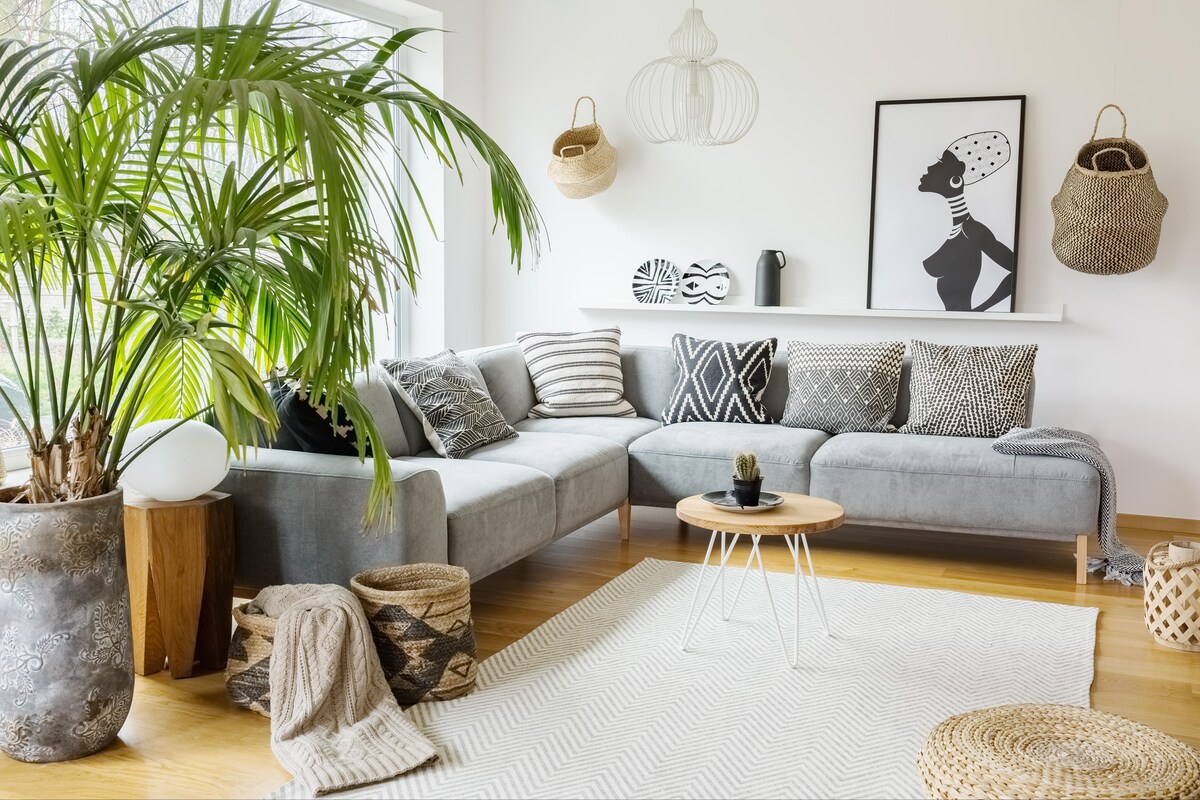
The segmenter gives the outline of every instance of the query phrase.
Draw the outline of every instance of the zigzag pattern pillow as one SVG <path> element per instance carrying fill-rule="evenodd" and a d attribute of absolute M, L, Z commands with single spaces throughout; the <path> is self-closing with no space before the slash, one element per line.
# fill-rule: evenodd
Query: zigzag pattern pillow
<path fill-rule="evenodd" d="M 848 432 L 895 432 L 891 420 L 895 410 L 905 346 L 903 342 L 848 344 L 821 344 L 793 341 L 788 344 L 788 373 L 789 391 L 782 422 L 786 426 L 819 430 L 834 434 Z"/>
<path fill-rule="evenodd" d="M 769 380 L 777 343 L 776 338 L 740 343 L 698 339 L 677 333 L 672 339 L 672 349 L 678 373 L 677 382 L 662 415 L 663 425 L 695 421 L 709 421 L 770 424 L 774 421 L 761 400 Z"/>
<path fill-rule="evenodd" d="M 451 350 L 445 350 L 431 357 L 382 361 L 381 365 L 395 381 L 401 398 L 422 422 L 425 435 L 435 451 L 443 457 L 458 458 L 481 446 L 517 436 L 517 431 L 508 425 L 499 409 L 478 383 L 467 364 Z"/>
<path fill-rule="evenodd" d="M 1038 345 L 996 346 L 948 346 L 913 340 L 910 345 L 913 360 L 910 387 L 911 398 L 908 420 L 900 429 L 901 433 L 952 436 L 995 438 L 1026 423 L 1028 393 L 1032 380 Z"/>

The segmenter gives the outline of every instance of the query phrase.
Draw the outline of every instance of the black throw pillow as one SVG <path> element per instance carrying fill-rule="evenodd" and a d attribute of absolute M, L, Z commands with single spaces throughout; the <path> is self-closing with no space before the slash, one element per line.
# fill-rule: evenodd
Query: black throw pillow
<path fill-rule="evenodd" d="M 662 415 L 663 425 L 695 421 L 708 421 L 770 424 L 773 420 L 761 399 L 768 383 L 777 346 L 776 338 L 740 343 L 697 339 L 677 333 L 672 339 L 672 349 L 677 370 L 676 384 Z"/>
<path fill-rule="evenodd" d="M 319 408 L 309 404 L 297 389 L 287 384 L 280 384 L 272 389 L 270 393 L 280 422 L 280 427 L 276 438 L 270 445 L 275 449 L 288 450 L 335 455 L 358 456 L 355 430 L 343 407 L 338 405 L 336 411 L 337 427 L 336 432 L 329 419 L 330 410 L 320 403 Z"/>

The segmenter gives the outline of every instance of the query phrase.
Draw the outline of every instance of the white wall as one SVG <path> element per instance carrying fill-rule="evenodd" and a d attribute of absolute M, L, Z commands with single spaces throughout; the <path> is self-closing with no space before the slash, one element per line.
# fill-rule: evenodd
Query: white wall
<path fill-rule="evenodd" d="M 1039 342 L 1036 423 L 1077 427 L 1098 436 L 1117 466 L 1123 512 L 1200 518 L 1197 342 L 1200 337 L 1200 225 L 1199 95 L 1200 58 L 1193 39 L 1200 28 L 1200 4 L 1185 0 L 1013 0 L 992 4 L 931 0 L 879 1 L 708 0 L 699 4 L 720 42 L 719 53 L 742 63 L 758 81 L 762 109 L 754 130 L 735 146 L 701 149 L 646 145 L 635 137 L 624 116 L 624 97 L 630 78 L 646 61 L 666 55 L 666 38 L 681 20 L 684 0 L 495 0 L 485 3 L 482 40 L 484 123 L 525 175 L 546 220 L 553 248 L 538 270 L 515 275 L 502 242 L 484 237 L 482 344 L 509 341 L 516 330 L 620 323 L 629 342 L 666 343 L 674 331 L 729 339 L 769 335 L 827 341 L 925 338 L 942 343 Z M 866 282 L 873 115 L 876 99 L 1028 94 L 1018 306 L 1065 302 L 1068 320 L 1060 324 L 582 312 L 576 306 L 587 296 L 627 301 L 631 270 L 646 257 L 663 256 L 683 266 L 698 258 L 719 258 L 734 272 L 734 294 L 753 294 L 753 265 L 761 248 L 785 249 L 784 304 L 862 304 Z M 1101 104 L 1118 101 L 1131 116 L 1130 134 L 1147 149 L 1170 204 L 1158 260 L 1142 272 L 1120 277 L 1081 276 L 1056 263 L 1049 246 L 1053 223 L 1048 204 Z M 596 97 L 605 131 L 620 153 L 620 173 L 609 192 L 585 201 L 564 200 L 545 177 L 552 139 L 570 123 L 572 102 L 583 93 Z"/>

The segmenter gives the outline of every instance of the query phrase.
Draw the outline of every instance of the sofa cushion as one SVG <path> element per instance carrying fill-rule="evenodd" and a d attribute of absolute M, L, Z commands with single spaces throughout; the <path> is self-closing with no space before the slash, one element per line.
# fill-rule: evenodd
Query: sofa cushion
<path fill-rule="evenodd" d="M 676 367 L 676 383 L 662 415 L 663 425 L 704 421 L 756 423 L 771 423 L 773 419 L 761 401 L 770 377 L 777 344 L 776 338 L 739 343 L 699 339 L 677 333 L 672 339 L 672 349 Z"/>
<path fill-rule="evenodd" d="M 539 403 L 529 411 L 530 418 L 551 418 L 589 416 L 634 417 L 636 412 L 624 396 L 620 348 L 620 328 L 614 327 L 582 332 L 517 333 L 517 340 L 523 352 L 530 377 Z"/>
<path fill-rule="evenodd" d="M 461 459 L 416 458 L 401 459 L 439 472 L 446 501 L 448 562 L 468 569 L 473 582 L 536 551 L 554 538 L 555 506 L 555 486 L 552 478 L 537 470 L 516 465 Z"/>
<path fill-rule="evenodd" d="M 518 422 L 514 427 L 520 432 L 542 432 L 580 434 L 599 437 L 616 443 L 626 448 L 638 438 L 661 428 L 661 423 L 656 420 L 639 417 L 618 418 L 606 417 L 575 417 L 556 419 L 530 419 Z"/>
<path fill-rule="evenodd" d="M 1073 460 L 1050 457 L 1002 455 L 991 448 L 993 439 L 943 436 L 907 436 L 878 433 L 849 433 L 836 436 L 821 447 L 812 460 L 811 494 L 836 501 L 846 509 L 847 520 L 855 523 L 987 533 L 1015 533 L 1032 538 L 1065 539 L 1096 532 L 1099 500 L 1099 475 L 1093 467 Z"/>
<path fill-rule="evenodd" d="M 498 408 L 485 391 L 478 368 L 467 363 L 452 351 L 446 350 L 428 358 L 415 358 L 382 362 L 382 366 L 394 380 L 402 400 L 421 418 L 425 435 L 436 452 L 443 457 L 458 458 L 483 445 L 517 436 L 516 432 L 507 422 Z"/>
<path fill-rule="evenodd" d="M 527 418 L 536 401 L 534 389 L 520 346 L 514 343 L 464 351 L 459 354 L 463 359 L 477 368 L 483 376 L 486 390 L 510 425 Z"/>
<path fill-rule="evenodd" d="M 738 423 L 692 422 L 667 426 L 639 438 L 630 445 L 630 501 L 640 505 L 671 506 L 686 496 L 732 487 L 733 457 L 740 451 L 755 452 L 763 473 L 765 490 L 809 493 L 809 462 L 819 446 L 830 438 L 825 432 L 774 425 L 747 425 Z"/>
<path fill-rule="evenodd" d="M 555 535 L 565 535 L 611 511 L 623 502 L 628 492 L 628 459 L 625 447 L 599 437 L 567 433 L 527 432 L 516 438 L 497 442 L 477 449 L 465 456 L 467 460 L 514 464 L 538 470 L 553 479 L 555 486 Z M 432 450 L 422 455 L 433 456 Z"/>
<path fill-rule="evenodd" d="M 1027 398 L 1033 374 L 1038 345 L 994 346 L 939 345 L 916 340 L 911 342 L 912 364 L 908 419 L 900 429 L 902 433 L 975 437 L 997 437 L 1024 423 L 1027 418 Z"/>
<path fill-rule="evenodd" d="M 787 347 L 787 376 L 789 392 L 782 425 L 823 430 L 833 434 L 853 431 L 892 432 L 896 429 L 890 424 L 895 411 L 905 345 L 902 341 L 870 343 L 822 344 L 792 340 Z"/>

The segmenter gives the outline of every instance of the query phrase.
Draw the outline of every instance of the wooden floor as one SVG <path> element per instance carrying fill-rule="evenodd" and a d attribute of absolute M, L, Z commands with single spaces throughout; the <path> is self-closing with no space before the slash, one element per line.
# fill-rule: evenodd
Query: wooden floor
<path fill-rule="evenodd" d="M 1095 707 L 1146 723 L 1200 747 L 1200 656 L 1157 647 L 1142 625 L 1141 590 L 1093 578 L 1086 587 L 1074 584 L 1072 545 L 924 533 L 844 530 L 811 538 L 818 574 L 839 578 L 994 595 L 1101 608 L 1092 700 Z M 220 673 L 173 681 L 164 673 L 138 680 L 133 710 L 118 742 L 100 754 L 74 762 L 29 766 L 0 757 L 0 797 L 259 797 L 283 784 L 289 777 L 277 764 L 269 748 L 269 721 L 229 704 Z M 611 515 L 474 585 L 474 607 L 481 657 L 496 652 L 646 557 L 694 562 L 702 560 L 708 535 L 700 530 L 681 531 L 669 510 L 635 508 L 632 541 L 618 541 L 616 515 Z M 1172 534 L 1143 529 L 1123 529 L 1127 541 L 1142 552 Z M 767 568 L 790 569 L 790 558 L 781 541 L 766 546 Z"/>

